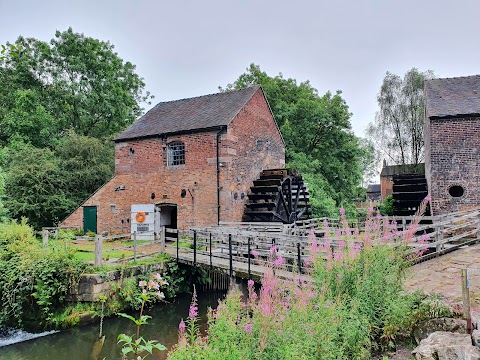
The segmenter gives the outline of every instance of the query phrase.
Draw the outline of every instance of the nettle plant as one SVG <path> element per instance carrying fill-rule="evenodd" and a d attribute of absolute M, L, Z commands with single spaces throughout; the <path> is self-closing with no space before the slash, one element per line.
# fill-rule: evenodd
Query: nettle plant
<path fill-rule="evenodd" d="M 163 351 L 167 348 L 155 340 L 145 340 L 141 335 L 140 337 L 141 326 L 147 324 L 151 316 L 142 314 L 144 313 L 145 305 L 158 299 L 162 301 L 165 297 L 164 293 L 160 291 L 160 287 L 168 285 L 168 282 L 162 278 L 160 274 L 151 275 L 148 281 L 139 281 L 138 285 L 142 290 L 138 299 L 141 305 L 138 319 L 132 316 L 124 313 L 117 314 L 132 321 L 137 326 L 136 336 L 123 334 L 118 335 L 118 342 L 123 344 L 121 352 L 122 354 L 122 360 L 128 360 L 129 356 L 133 356 L 132 359 L 139 360 L 144 359 L 153 353 L 153 350 Z"/>
<path fill-rule="evenodd" d="M 427 198 L 422 205 L 417 219 L 406 232 L 399 232 L 395 223 L 369 209 L 369 217 L 360 228 L 351 228 L 342 209 L 340 213 L 341 224 L 338 229 L 325 222 L 326 236 L 318 239 L 312 231 L 309 235 L 310 256 L 305 262 L 309 277 L 298 274 L 287 280 L 278 277 L 287 262 L 280 249 L 272 246 L 261 283 L 261 291 L 255 292 L 253 280 L 248 280 L 248 297 L 234 291 L 214 310 L 209 312 L 208 333 L 202 336 L 197 330 L 190 330 L 194 317 L 189 317 L 186 324 L 182 321 L 179 328 L 179 343 L 169 355 L 169 359 L 293 359 L 367 359 L 375 349 L 395 347 L 399 332 L 408 334 L 419 317 L 417 297 L 403 292 L 402 288 L 405 272 L 414 256 L 418 256 L 426 249 L 422 246 L 412 255 L 408 250 L 409 242 L 418 242 L 416 235 L 418 223 L 429 199 Z M 427 241 L 426 235 L 419 241 Z M 265 263 L 257 257 L 256 261 Z M 195 310 L 196 302 L 191 304 Z"/>

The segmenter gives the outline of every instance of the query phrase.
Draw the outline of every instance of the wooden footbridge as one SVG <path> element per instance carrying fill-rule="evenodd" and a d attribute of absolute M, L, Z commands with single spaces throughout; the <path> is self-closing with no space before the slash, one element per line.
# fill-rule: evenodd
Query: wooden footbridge
<path fill-rule="evenodd" d="M 473 211 L 452 213 L 447 215 L 423 217 L 418 225 L 415 221 L 415 217 L 404 217 L 375 219 L 361 223 L 349 223 L 336 219 L 323 218 L 306 220 L 287 225 L 276 223 L 223 223 L 217 227 L 193 228 L 189 230 L 163 229 L 162 240 L 165 239 L 166 251 L 179 262 L 195 266 L 201 266 L 226 273 L 230 276 L 257 278 L 263 275 L 269 260 L 282 259 L 275 267 L 280 277 L 289 278 L 299 276 L 304 277 L 311 254 L 311 241 L 328 245 L 329 249 L 324 248 L 325 256 L 328 250 L 333 255 L 342 250 L 346 236 L 359 247 L 363 246 L 363 238 L 366 231 L 370 234 L 374 243 L 389 242 L 395 245 L 407 240 L 411 254 L 415 253 L 414 262 L 421 262 L 475 243 L 480 242 L 480 210 Z M 345 229 L 351 234 L 345 235 Z"/>

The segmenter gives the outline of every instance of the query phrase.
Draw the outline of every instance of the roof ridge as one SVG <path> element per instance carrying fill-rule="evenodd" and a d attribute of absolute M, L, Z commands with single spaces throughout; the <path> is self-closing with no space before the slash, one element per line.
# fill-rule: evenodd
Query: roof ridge
<path fill-rule="evenodd" d="M 160 104 L 170 103 L 182 101 L 186 100 L 197 99 L 207 97 L 211 97 L 229 93 L 238 92 L 246 90 L 255 88 L 256 87 L 257 89 L 261 87 L 259 84 L 255 84 L 239 89 L 227 90 L 227 91 L 208 94 L 191 97 L 178 99 L 174 100 L 162 101 L 158 103 L 155 107 Z"/>
<path fill-rule="evenodd" d="M 480 74 L 475 74 L 477 75 L 470 75 L 460 76 L 450 77 L 440 78 L 428 79 L 424 80 L 427 82 L 434 81 L 448 80 L 457 79 L 465 79 L 469 78 L 480 77 Z"/>

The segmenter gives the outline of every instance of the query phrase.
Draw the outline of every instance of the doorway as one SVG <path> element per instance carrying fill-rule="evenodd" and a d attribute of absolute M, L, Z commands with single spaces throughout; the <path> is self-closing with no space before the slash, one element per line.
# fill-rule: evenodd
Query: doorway
<path fill-rule="evenodd" d="M 156 231 L 159 231 L 161 226 L 165 226 L 167 228 L 176 229 L 178 224 L 177 219 L 177 205 L 169 203 L 165 203 L 161 204 L 156 204 L 156 217 L 155 221 L 156 227 Z"/>
<path fill-rule="evenodd" d="M 89 232 L 97 233 L 97 206 L 84 206 L 83 209 L 83 229 L 85 234 Z"/>

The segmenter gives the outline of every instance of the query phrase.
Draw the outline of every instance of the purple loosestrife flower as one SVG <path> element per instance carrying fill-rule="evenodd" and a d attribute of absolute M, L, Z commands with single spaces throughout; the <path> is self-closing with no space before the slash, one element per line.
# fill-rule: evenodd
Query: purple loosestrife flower
<path fill-rule="evenodd" d="M 342 209 L 341 207 L 339 211 L 340 215 L 345 215 L 345 210 L 342 206 Z"/>
<path fill-rule="evenodd" d="M 196 306 L 190 306 L 189 313 L 189 318 L 191 318 L 192 319 L 197 317 L 198 315 L 198 307 Z"/>
<path fill-rule="evenodd" d="M 183 318 L 182 320 L 179 324 L 179 331 L 183 332 L 184 331 L 186 326 L 184 320 L 183 322 Z"/>
<path fill-rule="evenodd" d="M 284 261 L 283 257 L 278 257 L 274 262 L 274 263 L 276 266 L 280 266 L 282 265 Z"/>
<path fill-rule="evenodd" d="M 254 285 L 254 281 L 250 279 L 249 279 L 247 283 L 248 285 L 248 287 L 253 287 Z"/>
<path fill-rule="evenodd" d="M 253 329 L 253 327 L 251 323 L 247 323 L 244 328 L 244 331 L 247 333 L 251 333 Z"/>
<path fill-rule="evenodd" d="M 254 251 L 251 251 L 251 255 L 255 258 L 259 257 L 258 256 L 258 252 L 256 250 L 252 250 Z"/>

